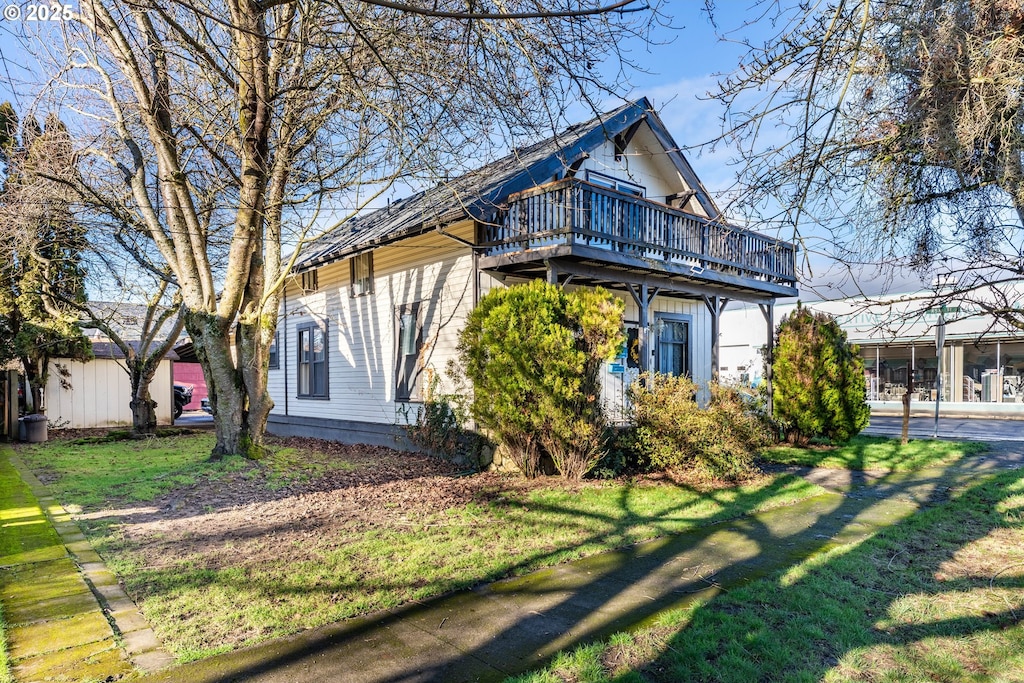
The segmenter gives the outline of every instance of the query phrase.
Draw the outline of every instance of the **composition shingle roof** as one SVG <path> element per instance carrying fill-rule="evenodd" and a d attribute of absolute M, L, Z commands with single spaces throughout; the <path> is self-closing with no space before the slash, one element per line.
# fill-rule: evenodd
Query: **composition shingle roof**
<path fill-rule="evenodd" d="M 451 180 L 392 203 L 387 207 L 353 219 L 340 229 L 331 232 L 306 246 L 295 267 L 297 271 L 307 270 L 395 240 L 436 225 L 443 225 L 468 217 L 487 221 L 496 207 L 509 195 L 546 182 L 594 149 L 643 119 L 647 120 L 670 152 L 670 156 L 690 185 L 698 191 L 698 200 L 714 212 L 714 205 L 661 123 L 648 99 L 642 98 L 583 123 L 577 124 L 545 140 L 516 150 L 504 157 Z"/>

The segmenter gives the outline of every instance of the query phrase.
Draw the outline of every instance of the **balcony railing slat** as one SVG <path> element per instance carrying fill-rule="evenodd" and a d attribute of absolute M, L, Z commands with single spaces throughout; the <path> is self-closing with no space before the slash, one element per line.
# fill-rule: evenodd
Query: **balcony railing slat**
<path fill-rule="evenodd" d="M 791 283 L 795 281 L 795 248 L 791 244 L 741 228 L 711 221 L 646 199 L 618 192 L 576 179 L 567 179 L 528 190 L 509 198 L 509 205 L 495 225 L 485 229 L 487 253 L 492 254 L 537 248 L 557 244 L 576 244 L 634 255 L 647 260 L 696 266 L 773 282 Z"/>

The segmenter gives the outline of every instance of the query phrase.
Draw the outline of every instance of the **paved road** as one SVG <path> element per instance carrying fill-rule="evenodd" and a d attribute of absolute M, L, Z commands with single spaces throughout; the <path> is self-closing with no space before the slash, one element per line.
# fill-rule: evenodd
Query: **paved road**
<path fill-rule="evenodd" d="M 939 418 L 938 436 L 942 438 L 1000 442 L 1015 441 L 1024 443 L 1024 421 L 1018 420 L 967 418 Z M 870 426 L 862 432 L 869 435 L 900 436 L 902 427 L 902 418 L 872 416 Z M 935 431 L 935 422 L 933 417 L 912 417 L 910 423 L 910 437 L 915 438 L 933 438 Z"/>
<path fill-rule="evenodd" d="M 174 426 L 185 427 L 196 427 L 209 426 L 213 424 L 213 417 L 210 415 L 200 410 L 201 411 L 187 411 L 174 421 Z"/>

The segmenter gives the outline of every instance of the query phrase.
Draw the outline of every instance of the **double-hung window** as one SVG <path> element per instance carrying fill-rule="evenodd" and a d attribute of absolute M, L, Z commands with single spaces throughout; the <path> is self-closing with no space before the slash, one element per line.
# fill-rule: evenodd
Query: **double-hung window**
<path fill-rule="evenodd" d="M 317 324 L 308 324 L 298 328 L 297 396 L 304 398 L 328 398 L 328 377 L 327 332 Z"/>
<path fill-rule="evenodd" d="M 396 401 L 413 401 L 418 400 L 420 395 L 418 362 L 422 341 L 422 331 L 419 319 L 419 312 L 420 304 L 418 302 L 401 306 L 396 309 Z"/>
<path fill-rule="evenodd" d="M 372 252 L 368 252 L 354 256 L 350 260 L 351 277 L 350 284 L 350 295 L 354 297 L 372 294 L 373 290 L 373 267 Z"/>

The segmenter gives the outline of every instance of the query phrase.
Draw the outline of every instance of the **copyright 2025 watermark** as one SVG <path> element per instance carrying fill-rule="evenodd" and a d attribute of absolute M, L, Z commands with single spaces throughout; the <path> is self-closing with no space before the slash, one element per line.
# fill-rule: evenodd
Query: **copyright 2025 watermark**
<path fill-rule="evenodd" d="M 38 2 L 20 3 L 12 2 L 0 5 L 0 14 L 3 20 L 11 22 L 57 22 L 68 21 L 74 17 L 74 7 L 70 4 Z"/>

